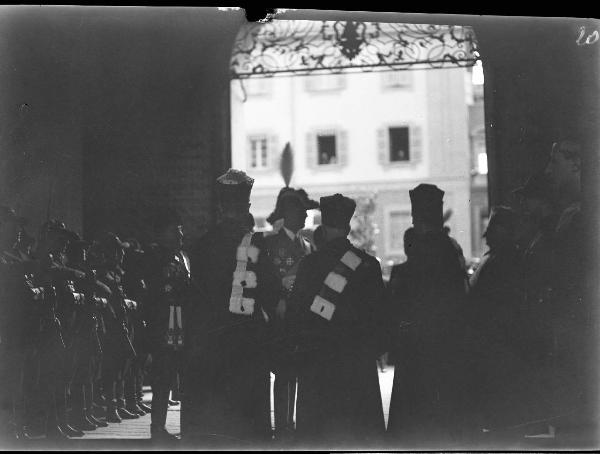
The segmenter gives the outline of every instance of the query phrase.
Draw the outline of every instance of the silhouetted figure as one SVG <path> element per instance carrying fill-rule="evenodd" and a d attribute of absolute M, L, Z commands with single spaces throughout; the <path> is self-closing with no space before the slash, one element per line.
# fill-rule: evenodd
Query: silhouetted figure
<path fill-rule="evenodd" d="M 370 449 L 380 445 L 385 429 L 376 362 L 384 347 L 384 289 L 380 266 L 375 258 L 352 246 L 347 237 L 350 230 L 349 223 L 356 206 L 355 201 L 338 194 L 320 199 L 324 235 L 326 240 L 321 249 L 303 258 L 300 264 L 290 301 L 290 320 L 297 343 L 298 390 L 297 411 L 297 439 L 302 447 Z"/>
<path fill-rule="evenodd" d="M 174 210 L 163 210 L 158 214 L 154 226 L 156 242 L 148 251 L 145 279 L 148 283 L 147 316 L 148 324 L 146 335 L 152 357 L 152 368 L 151 372 L 152 382 L 151 435 L 154 440 L 174 440 L 174 435 L 168 433 L 165 427 L 169 402 L 169 394 L 176 375 L 183 371 L 184 351 L 187 341 L 187 320 L 191 295 L 190 261 L 183 251 L 183 227 L 181 219 Z"/>
<path fill-rule="evenodd" d="M 433 185 L 422 184 L 410 191 L 412 206 L 413 227 L 406 235 L 407 262 L 393 268 L 388 289 L 391 314 L 389 318 L 392 334 L 402 329 L 406 335 L 401 336 L 392 347 L 396 365 L 388 425 L 390 440 L 396 445 L 425 448 L 429 446 L 447 445 L 455 441 L 460 441 L 460 432 L 465 429 L 465 386 L 462 382 L 467 373 L 461 349 L 465 323 L 462 317 L 465 302 L 467 283 L 462 252 L 458 244 L 443 231 L 443 192 Z"/>
<path fill-rule="evenodd" d="M 272 369 L 275 375 L 273 394 L 274 398 L 275 436 L 279 439 L 286 439 L 290 437 L 294 429 L 293 421 L 295 405 L 297 377 L 290 359 L 290 351 L 293 346 L 290 342 L 286 312 L 299 264 L 301 259 L 313 251 L 313 245 L 302 233 L 307 215 L 306 211 L 320 207 L 318 202 L 309 199 L 304 190 L 287 187 L 281 189 L 277 199 L 275 210 L 266 220 L 273 225 L 278 219 L 283 219 L 283 226 L 274 234 L 265 236 L 265 241 L 269 257 L 277 271 L 281 280 L 279 299 L 276 311 L 276 317 L 271 321 L 272 335 L 271 351 Z"/>
<path fill-rule="evenodd" d="M 187 442 L 193 440 L 210 445 L 226 446 L 265 442 L 270 439 L 270 377 L 267 351 L 268 329 L 267 323 L 274 317 L 281 285 L 277 273 L 269 259 L 262 232 L 253 233 L 248 222 L 250 193 L 254 180 L 243 172 L 231 169 L 217 180 L 220 214 L 220 222 L 204 236 L 191 254 L 191 267 L 197 295 L 192 306 L 186 335 L 191 342 L 186 360 L 185 383 L 186 400 L 182 404 L 182 439 Z"/>

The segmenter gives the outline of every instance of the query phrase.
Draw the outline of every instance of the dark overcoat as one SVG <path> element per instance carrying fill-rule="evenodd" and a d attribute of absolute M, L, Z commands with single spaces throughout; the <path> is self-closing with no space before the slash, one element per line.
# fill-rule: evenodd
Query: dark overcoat
<path fill-rule="evenodd" d="M 346 445 L 355 449 L 377 447 L 381 441 L 385 429 L 376 360 L 382 350 L 385 336 L 383 298 L 384 289 L 380 265 L 375 258 L 353 247 L 347 239 L 341 238 L 326 243 L 320 250 L 307 256 L 301 261 L 291 297 L 290 312 L 290 321 L 297 348 L 296 358 L 298 373 L 297 428 L 300 443 L 304 446 L 323 448 L 339 448 Z M 363 261 L 348 278 L 347 283 L 339 297 L 330 321 L 311 311 L 312 302 L 319 293 L 329 273 L 339 264 L 342 257 L 349 249 Z"/>

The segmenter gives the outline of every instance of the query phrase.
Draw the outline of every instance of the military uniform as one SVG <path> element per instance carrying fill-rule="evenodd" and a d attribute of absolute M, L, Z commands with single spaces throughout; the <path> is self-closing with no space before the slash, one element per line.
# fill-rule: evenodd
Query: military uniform
<path fill-rule="evenodd" d="M 146 313 L 148 325 L 146 332 L 146 337 L 152 357 L 152 427 L 157 428 L 165 428 L 169 394 L 174 375 L 181 371 L 183 362 L 183 350 L 187 342 L 186 325 L 188 316 L 187 312 L 190 296 L 191 280 L 188 256 L 183 251 L 171 252 L 160 246 L 156 245 L 147 252 L 148 258 L 147 273 L 144 278 L 148 283 L 148 295 Z"/>
<path fill-rule="evenodd" d="M 37 307 L 42 304 L 43 290 L 33 283 L 33 274 L 36 264 L 28 255 L 12 247 L 7 247 L 7 250 L 0 252 L 0 299 L 2 303 L 0 325 L 0 345 L 3 365 L 2 370 L 4 387 L 2 399 L 8 420 L 3 422 L 3 428 L 10 429 L 10 435 L 19 438 L 27 438 L 27 425 L 32 421 L 28 418 L 26 402 L 32 398 L 33 377 L 35 366 L 34 355 L 37 342 L 37 333 L 39 326 L 37 322 Z M 0 222 L 16 222 L 18 219 L 12 210 L 2 207 Z M 8 244 L 14 244 L 15 237 L 11 235 L 9 238 L 1 238 Z"/>
<path fill-rule="evenodd" d="M 319 250 L 305 257 L 300 264 L 290 300 L 289 318 L 296 345 L 295 359 L 298 370 L 297 433 L 300 444 L 322 448 L 333 447 L 372 448 L 380 443 L 385 429 L 376 362 L 377 357 L 383 352 L 384 324 L 384 289 L 380 266 L 376 259 L 352 246 L 346 238 L 341 237 L 329 241 Z M 322 197 L 320 203 L 324 225 L 343 229 L 347 227 L 356 205 L 352 200 L 337 194 L 330 197 Z"/>
<path fill-rule="evenodd" d="M 125 253 L 124 264 L 125 273 L 124 280 L 124 290 L 137 304 L 136 310 L 131 313 L 131 320 L 132 342 L 136 355 L 125 377 L 125 397 L 127 410 L 142 416 L 150 412 L 150 408 L 143 403 L 143 386 L 146 369 L 150 354 L 147 338 L 147 304 L 148 290 L 145 277 L 146 269 L 146 260 L 144 251 L 138 247 L 134 250 L 130 249 Z"/>
<path fill-rule="evenodd" d="M 392 336 L 397 341 L 392 344 L 396 364 L 388 425 L 388 434 L 394 441 L 401 440 L 413 443 L 425 440 L 432 442 L 450 442 L 465 423 L 461 420 L 465 413 L 460 408 L 465 396 L 459 393 L 464 389 L 463 379 L 468 376 L 461 352 L 461 342 L 466 323 L 462 317 L 466 298 L 467 279 L 462 252 L 455 242 L 442 227 L 442 200 L 444 192 L 431 185 L 421 185 L 410 191 L 414 221 L 415 216 L 429 217 L 440 228 L 418 233 L 413 227 L 406 245 L 408 259 L 406 263 L 393 267 L 388 288 L 391 312 L 390 319 Z"/>
<path fill-rule="evenodd" d="M 291 290 L 301 259 L 312 252 L 314 248 L 311 242 L 300 232 L 293 232 L 286 227 L 284 222 L 276 233 L 265 236 L 265 241 L 267 252 L 274 266 L 277 270 L 281 281 L 279 300 L 279 314 L 271 321 L 272 333 L 271 350 L 272 370 L 275 374 L 274 388 L 273 392 L 274 396 L 275 427 L 277 436 L 285 429 L 292 430 L 295 405 L 297 377 L 289 359 L 292 346 L 288 333 L 288 328 L 285 313 Z M 286 202 L 289 210 L 289 200 L 294 204 L 291 209 L 306 210 L 318 208 L 318 202 L 309 199 L 305 191 L 286 187 L 280 191 L 274 212 L 270 215 L 267 221 L 273 224 L 284 217 Z"/>
<path fill-rule="evenodd" d="M 182 436 L 186 441 L 195 438 L 211 443 L 221 444 L 267 441 L 270 435 L 269 392 L 269 364 L 267 360 L 267 321 L 272 318 L 279 295 L 280 282 L 267 254 L 262 233 L 252 233 L 243 210 L 247 210 L 253 180 L 243 172 L 231 170 L 217 180 L 221 206 L 239 207 L 240 215 L 236 218 L 227 218 L 219 223 L 202 238 L 191 254 L 191 265 L 197 296 L 190 313 L 187 335 L 190 343 L 186 361 L 185 384 L 186 398 L 182 405 Z"/>
<path fill-rule="evenodd" d="M 105 262 L 98 267 L 97 274 L 98 280 L 109 288 L 111 292 L 108 303 L 102 314 L 104 329 L 102 344 L 103 351 L 102 368 L 102 386 L 107 405 L 107 422 L 120 422 L 121 418 L 131 419 L 138 418 L 139 415 L 131 413 L 125 409 L 124 392 L 124 377 L 131 362 L 137 356 L 130 337 L 130 321 L 129 312 L 135 309 L 136 303 L 125 295 L 123 286 L 124 272 L 119 264 Z M 128 246 L 120 241 L 114 234 L 108 233 L 101 239 L 107 251 L 122 250 Z"/>

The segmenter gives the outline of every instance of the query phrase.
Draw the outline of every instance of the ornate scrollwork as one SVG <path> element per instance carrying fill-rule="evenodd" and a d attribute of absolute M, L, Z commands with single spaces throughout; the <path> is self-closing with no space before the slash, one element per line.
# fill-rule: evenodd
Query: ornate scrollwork
<path fill-rule="evenodd" d="M 317 72 L 331 72 L 336 73 L 353 70 L 373 70 L 398 69 L 410 67 L 421 68 L 438 68 L 474 65 L 477 60 L 477 43 L 472 27 L 463 26 L 386 23 L 345 21 L 328 21 L 276 20 L 266 24 L 249 24 L 240 31 L 234 45 L 231 63 L 232 78 L 245 78 L 253 76 L 268 76 L 287 73 L 306 74 Z"/>

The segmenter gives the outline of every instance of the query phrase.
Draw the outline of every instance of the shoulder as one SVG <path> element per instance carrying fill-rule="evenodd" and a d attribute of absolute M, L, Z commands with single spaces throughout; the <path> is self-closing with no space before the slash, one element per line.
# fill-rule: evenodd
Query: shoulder
<path fill-rule="evenodd" d="M 381 274 L 381 267 L 379 261 L 373 256 L 369 254 L 363 250 L 352 246 L 349 250 L 356 255 L 360 260 L 359 268 L 366 270 L 378 270 Z"/>

